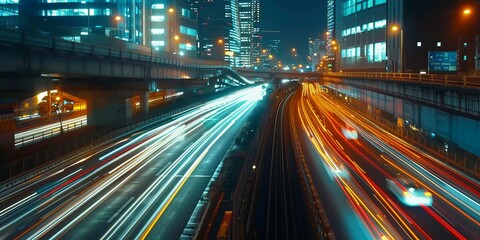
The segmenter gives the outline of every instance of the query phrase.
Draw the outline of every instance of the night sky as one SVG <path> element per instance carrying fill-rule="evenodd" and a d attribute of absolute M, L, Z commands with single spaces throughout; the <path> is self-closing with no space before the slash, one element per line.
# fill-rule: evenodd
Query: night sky
<path fill-rule="evenodd" d="M 299 49 L 300 53 L 307 51 L 308 43 L 308 37 L 319 37 L 326 31 L 326 0 L 260 0 L 261 10 L 260 20 L 261 22 L 261 31 L 268 30 L 279 30 L 281 33 L 281 44 L 282 50 L 294 48 Z"/>

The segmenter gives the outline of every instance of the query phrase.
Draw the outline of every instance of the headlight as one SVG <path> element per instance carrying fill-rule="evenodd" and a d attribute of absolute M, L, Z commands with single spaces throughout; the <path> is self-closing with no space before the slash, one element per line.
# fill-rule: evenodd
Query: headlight
<path fill-rule="evenodd" d="M 412 195 L 410 192 L 406 191 L 404 191 L 403 194 L 403 196 L 408 197 Z"/>

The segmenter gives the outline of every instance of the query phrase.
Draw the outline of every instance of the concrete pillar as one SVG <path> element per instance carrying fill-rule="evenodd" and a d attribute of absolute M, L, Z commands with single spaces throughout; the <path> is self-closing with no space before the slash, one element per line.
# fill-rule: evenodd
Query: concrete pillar
<path fill-rule="evenodd" d="M 149 92 L 143 92 L 139 94 L 140 98 L 140 113 L 148 113 L 149 111 Z"/>
<path fill-rule="evenodd" d="M 16 126 L 14 118 L 14 109 L 13 105 L 7 105 L 0 108 L 0 164 L 4 164 L 15 159 L 12 159 L 13 152 L 15 148 L 15 140 L 14 135 Z"/>
<path fill-rule="evenodd" d="M 91 126 L 107 126 L 116 123 L 120 123 L 124 122 L 127 118 L 131 117 L 131 111 L 127 111 L 131 104 L 127 104 L 126 99 L 130 97 L 130 93 L 126 92 L 111 90 L 107 90 L 104 89 L 100 90 L 90 90 L 87 92 L 82 92 L 78 95 L 87 100 L 87 124 Z"/>

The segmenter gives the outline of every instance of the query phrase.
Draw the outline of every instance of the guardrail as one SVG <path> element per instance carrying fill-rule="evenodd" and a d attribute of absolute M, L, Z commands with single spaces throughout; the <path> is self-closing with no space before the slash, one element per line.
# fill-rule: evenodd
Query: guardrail
<path fill-rule="evenodd" d="M 59 122 L 58 126 L 53 127 L 45 131 L 44 131 L 23 137 L 18 137 L 20 138 L 15 137 L 15 148 L 18 149 L 27 146 L 54 136 L 56 136 L 63 133 L 68 132 L 87 126 L 87 120 L 85 119 L 83 120 L 77 121 L 72 123 L 64 124 L 60 124 Z"/>
<path fill-rule="evenodd" d="M 325 76 L 344 77 L 357 78 L 380 79 L 400 81 L 405 81 L 415 83 L 426 83 L 447 86 L 452 86 L 474 88 L 480 88 L 480 76 L 453 75 L 429 74 L 403 73 L 391 73 L 369 72 L 360 73 L 358 72 L 343 72 L 339 73 L 335 72 L 326 74 Z"/>
<path fill-rule="evenodd" d="M 22 46 L 27 46 L 35 48 L 45 48 L 57 51 L 66 51 L 81 54 L 88 54 L 100 56 L 114 57 L 131 60 L 136 60 L 161 64 L 167 64 L 174 65 L 178 67 L 205 68 L 223 68 L 220 62 L 202 60 L 183 57 L 181 58 L 175 55 L 170 56 L 168 52 L 157 52 L 146 46 L 134 44 L 113 38 L 104 37 L 102 42 L 87 43 L 68 41 L 60 38 L 44 36 L 24 31 L 18 31 L 7 29 L 0 29 L 0 42 L 18 44 Z"/>

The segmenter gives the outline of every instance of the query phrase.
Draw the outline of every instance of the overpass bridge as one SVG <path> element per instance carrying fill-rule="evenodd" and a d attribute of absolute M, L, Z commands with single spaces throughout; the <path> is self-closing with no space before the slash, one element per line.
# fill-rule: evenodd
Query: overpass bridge
<path fill-rule="evenodd" d="M 13 141 L 14 121 L 14 104 L 22 100 L 32 97 L 41 92 L 56 89 L 72 94 L 86 100 L 88 125 L 104 126 L 123 119 L 129 118 L 131 114 L 126 103 L 129 98 L 140 96 L 140 112 L 148 112 L 148 102 L 149 94 L 168 89 L 173 89 L 183 92 L 183 95 L 213 92 L 217 87 L 242 85 L 253 83 L 237 73 L 231 67 L 218 62 L 198 60 L 165 53 L 154 52 L 151 48 L 126 42 L 112 38 L 104 37 L 102 41 L 88 42 L 73 42 L 49 35 L 45 36 L 27 31 L 7 29 L 0 29 L 0 47 L 2 51 L 0 58 L 0 139 L 10 139 L 8 146 Z"/>
<path fill-rule="evenodd" d="M 241 77 L 231 68 L 218 62 L 211 62 L 185 58 L 175 55 L 157 54 L 147 47 L 128 43 L 112 38 L 105 38 L 104 44 L 90 44 L 67 41 L 59 38 L 38 35 L 27 32 L 2 29 L 0 33 L 0 45 L 2 52 L 0 61 L 0 105 L 11 103 L 30 97 L 40 92 L 59 87 L 87 100 L 87 104 L 102 96 L 91 93 L 98 91 L 106 95 L 113 95 L 118 99 L 154 92 L 162 88 L 173 88 L 185 91 L 194 91 L 201 88 L 205 91 L 213 91 L 214 85 L 239 85 L 249 83 L 247 79 Z M 107 119 L 93 117 L 91 123 L 105 124 Z"/>

